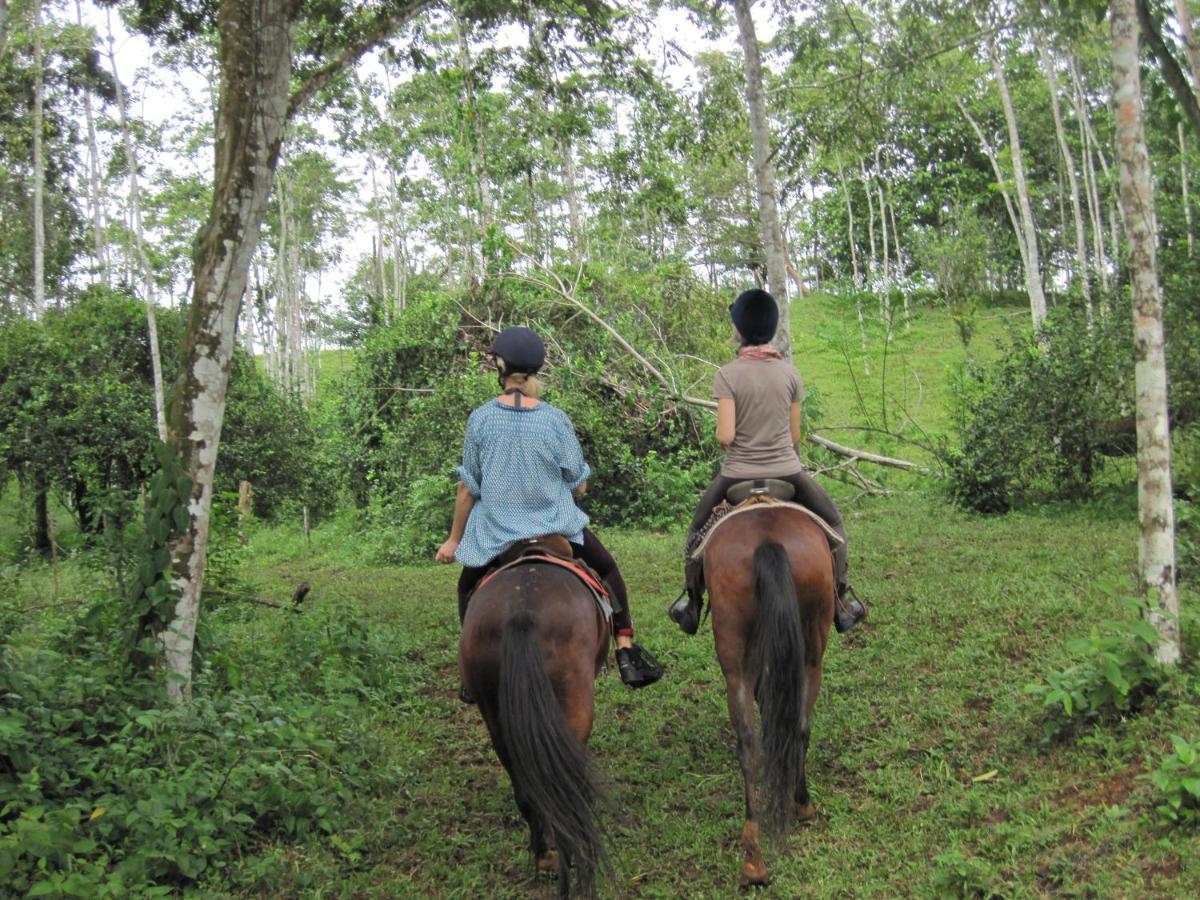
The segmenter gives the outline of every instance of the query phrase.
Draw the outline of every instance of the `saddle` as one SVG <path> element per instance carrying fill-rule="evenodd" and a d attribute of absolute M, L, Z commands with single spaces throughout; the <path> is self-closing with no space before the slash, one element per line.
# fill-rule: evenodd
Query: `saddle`
<path fill-rule="evenodd" d="M 477 584 L 472 594 L 503 571 L 525 564 L 534 563 L 555 565 L 570 571 L 589 589 L 601 611 L 611 632 L 613 611 L 608 589 L 598 574 L 585 562 L 574 557 L 570 542 L 563 535 L 553 534 L 517 541 L 493 560 L 486 573 Z"/>
<path fill-rule="evenodd" d="M 702 559 L 704 550 L 713 533 L 729 517 L 751 511 L 760 506 L 775 506 L 798 509 L 819 525 L 825 533 L 832 549 L 844 541 L 824 519 L 808 508 L 792 501 L 795 490 L 793 484 L 776 479 L 756 479 L 736 482 L 726 492 L 726 499 L 715 507 L 707 522 L 696 534 L 693 540 L 686 549 L 686 559 Z"/>

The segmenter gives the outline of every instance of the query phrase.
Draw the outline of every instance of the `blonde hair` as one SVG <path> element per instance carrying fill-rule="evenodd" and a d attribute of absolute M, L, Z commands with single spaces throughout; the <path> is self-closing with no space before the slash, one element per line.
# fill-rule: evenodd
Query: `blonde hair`
<path fill-rule="evenodd" d="M 504 387 L 518 387 L 525 395 L 535 399 L 539 399 L 542 388 L 542 381 L 535 375 L 519 372 L 515 372 L 504 375 Z"/>

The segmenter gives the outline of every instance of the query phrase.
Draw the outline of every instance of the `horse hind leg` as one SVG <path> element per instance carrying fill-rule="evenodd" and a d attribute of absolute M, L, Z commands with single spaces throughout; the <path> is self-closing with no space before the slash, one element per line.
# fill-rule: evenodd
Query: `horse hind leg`
<path fill-rule="evenodd" d="M 759 749 L 753 714 L 754 692 L 748 679 L 741 674 L 727 674 L 727 701 L 731 720 L 736 736 L 738 758 L 744 781 L 745 822 L 741 835 L 743 859 L 740 881 L 742 886 L 765 885 L 769 881 L 761 847 L 761 833 L 756 814 L 756 786 Z"/>

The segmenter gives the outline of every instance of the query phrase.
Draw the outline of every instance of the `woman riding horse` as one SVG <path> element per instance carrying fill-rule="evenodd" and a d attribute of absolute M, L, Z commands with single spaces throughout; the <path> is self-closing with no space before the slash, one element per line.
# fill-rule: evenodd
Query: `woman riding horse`
<path fill-rule="evenodd" d="M 574 500 L 585 492 L 590 471 L 570 420 L 561 410 L 539 399 L 540 383 L 536 376 L 546 360 L 544 342 L 530 329 L 517 326 L 504 329 L 490 347 L 497 365 L 502 394 L 472 411 L 468 420 L 451 533 L 435 554 L 439 562 L 457 561 L 464 565 L 458 584 L 460 622 L 465 616 L 471 594 L 496 557 L 518 541 L 556 534 L 567 537 L 574 555 L 593 568 L 609 590 L 617 648 L 616 659 L 622 682 L 637 689 L 659 680 L 662 672 L 654 658 L 633 641 L 633 630 L 625 583 L 614 559 L 587 526 L 589 519 Z M 464 701 L 473 702 L 468 694 L 461 692 Z"/>
<path fill-rule="evenodd" d="M 740 294 L 728 310 L 741 343 L 736 359 L 717 370 L 713 391 L 717 400 L 717 439 L 725 449 L 724 463 L 703 494 L 688 530 L 685 561 L 685 590 L 669 609 L 669 616 L 689 635 L 696 633 L 703 606 L 704 582 L 703 560 L 691 558 L 701 531 L 730 486 L 740 481 L 770 478 L 788 482 L 795 490 L 794 500 L 823 518 L 842 539 L 833 549 L 837 588 L 835 624 L 840 633 L 852 628 L 867 612 L 847 584 L 848 555 L 844 525 L 839 510 L 822 486 L 804 470 L 795 449 L 800 440 L 800 405 L 805 392 L 800 374 L 771 344 L 779 322 L 779 307 L 770 293 L 753 288 Z M 844 600 L 848 591 L 853 599 Z"/>

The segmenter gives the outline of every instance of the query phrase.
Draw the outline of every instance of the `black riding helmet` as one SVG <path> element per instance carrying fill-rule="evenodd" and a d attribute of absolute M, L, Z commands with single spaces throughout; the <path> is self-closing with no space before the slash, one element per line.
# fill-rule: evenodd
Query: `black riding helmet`
<path fill-rule="evenodd" d="M 775 335 L 779 319 L 778 305 L 771 294 L 761 289 L 750 289 L 741 293 L 729 308 L 732 321 L 747 345 L 759 345 L 769 343 Z"/>
<path fill-rule="evenodd" d="M 496 357 L 501 381 L 509 375 L 516 373 L 536 374 L 544 364 L 546 355 L 544 343 L 531 329 L 521 326 L 515 326 L 504 329 L 496 336 L 489 350 Z"/>

